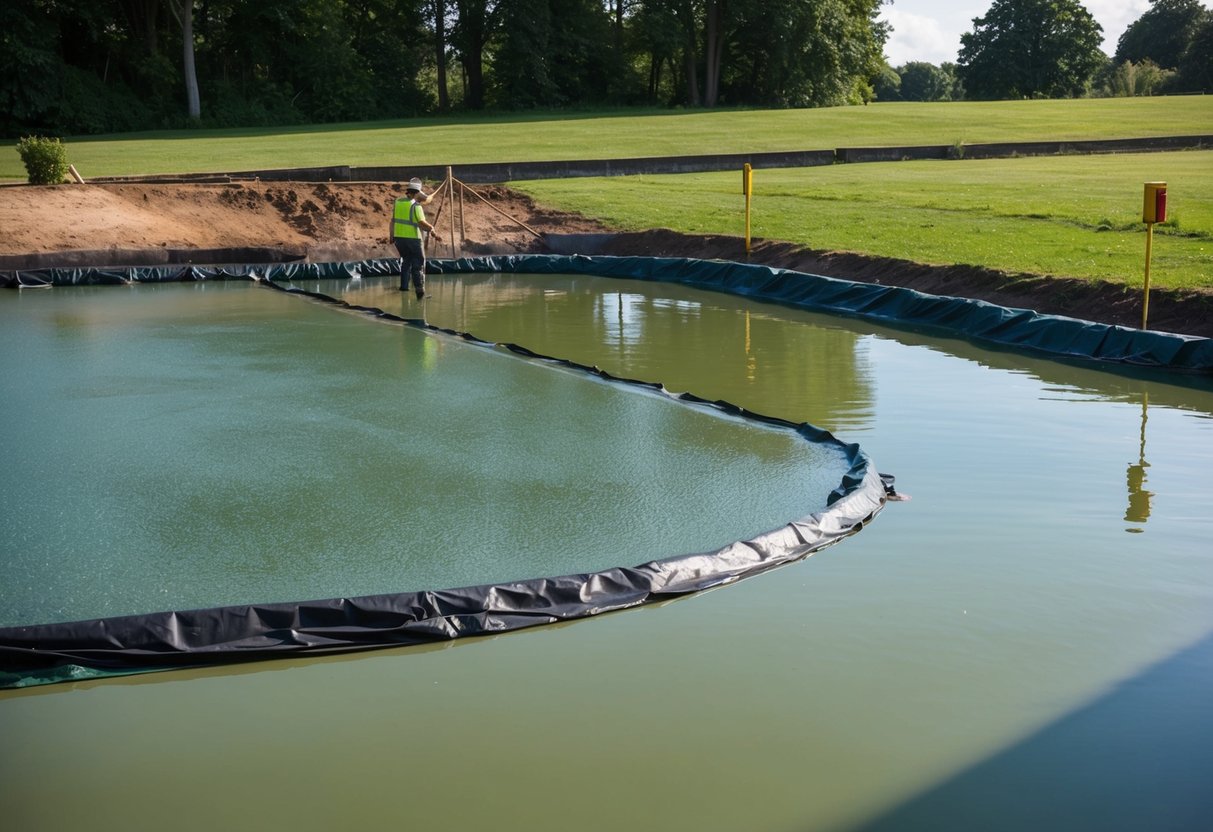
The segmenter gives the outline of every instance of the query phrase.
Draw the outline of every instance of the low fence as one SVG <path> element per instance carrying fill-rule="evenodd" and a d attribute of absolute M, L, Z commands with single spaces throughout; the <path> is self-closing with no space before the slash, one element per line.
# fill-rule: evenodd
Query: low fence
<path fill-rule="evenodd" d="M 587 160 L 535 161 L 461 164 L 455 167 L 460 179 L 472 185 L 541 179 L 711 172 L 740 170 L 745 163 L 761 169 L 822 166 L 836 164 L 931 159 L 990 158 L 1044 155 L 1144 152 L 1213 147 L 1213 134 L 1104 140 L 936 145 L 893 147 L 842 148 L 838 149 Z M 211 183 L 247 180 L 325 182 L 395 182 L 417 177 L 429 180 L 444 180 L 448 165 L 383 166 L 336 166 L 190 174 L 170 174 L 123 177 L 90 177 L 92 183 L 156 182 L 171 183 Z"/>

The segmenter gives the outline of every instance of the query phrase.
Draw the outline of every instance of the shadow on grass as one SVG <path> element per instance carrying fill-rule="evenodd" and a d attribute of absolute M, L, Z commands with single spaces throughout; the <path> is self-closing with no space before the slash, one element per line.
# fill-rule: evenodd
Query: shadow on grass
<path fill-rule="evenodd" d="M 1125 681 L 1095 702 L 1054 722 L 1014 746 L 978 764 L 870 822 L 857 827 L 854 832 L 906 832 L 912 830 L 980 832 L 1073 830 L 1183 832 L 1213 829 L 1213 639 L 1213 635 Z"/>
<path fill-rule="evenodd" d="M 479 125 L 520 124 L 540 122 L 594 120 L 617 118 L 641 118 L 735 111 L 743 111 L 749 108 L 717 108 L 710 110 L 679 108 L 621 108 L 617 109 L 557 110 L 533 110 L 522 112 L 498 112 L 486 111 L 377 121 L 293 124 L 266 126 L 151 130 L 126 133 L 70 136 L 63 137 L 75 144 L 141 140 L 160 140 L 246 138 L 436 127 Z M 16 146 L 17 138 L 2 142 Z"/>

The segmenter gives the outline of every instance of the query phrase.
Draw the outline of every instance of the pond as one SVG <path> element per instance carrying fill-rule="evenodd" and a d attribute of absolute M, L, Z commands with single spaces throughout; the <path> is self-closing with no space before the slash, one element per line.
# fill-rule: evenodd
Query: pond
<path fill-rule="evenodd" d="M 1057 362 L 679 286 L 573 276 L 441 275 L 422 304 L 374 278 L 322 286 L 347 300 L 666 385 L 796 422 L 809 421 L 861 445 L 913 500 L 890 505 L 868 529 L 807 561 L 689 599 L 569 624 L 433 647 L 140 676 L 0 693 L 0 724 L 8 749 L 0 799 L 19 828 L 129 828 L 132 811 L 145 825 L 207 830 L 250 822 L 307 829 L 385 822 L 522 829 L 1198 829 L 1213 811 L 1213 525 L 1207 509 L 1213 460 L 1213 391 L 1207 381 Z M 318 380 L 347 394 L 342 367 L 367 387 L 390 372 L 393 344 L 438 339 L 288 298 L 274 299 L 340 356 L 317 367 Z M 447 340 L 443 353 L 470 351 L 465 371 L 485 385 L 529 362 Z M 212 372 L 237 364 L 256 374 L 261 351 L 239 354 L 238 326 Z M 301 420 L 287 426 L 298 442 L 325 436 Z M 579 380 L 544 402 L 558 408 Z M 240 430 L 271 432 L 273 425 L 254 420 Z"/>
<path fill-rule="evenodd" d="M 0 627 L 234 604 L 290 601 L 455 587 L 603 569 L 724 546 L 820 509 L 847 469 L 840 448 L 806 442 L 796 435 L 463 342 L 398 326 L 384 326 L 247 283 L 199 283 L 10 292 L 0 296 L 4 352 L 23 359 L 9 371 L 3 415 L 11 445 L 0 486 L 8 495 L 0 535 Z"/>

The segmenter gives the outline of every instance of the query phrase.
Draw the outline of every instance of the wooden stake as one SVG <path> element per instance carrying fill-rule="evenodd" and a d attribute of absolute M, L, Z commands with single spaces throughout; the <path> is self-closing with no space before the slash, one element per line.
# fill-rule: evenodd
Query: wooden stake
<path fill-rule="evenodd" d="M 529 232 L 537 238 L 543 240 L 543 235 L 524 223 L 510 216 L 477 192 L 472 188 L 465 186 L 470 193 L 475 196 L 495 211 L 524 229 Z M 461 181 L 459 184 L 464 185 Z"/>

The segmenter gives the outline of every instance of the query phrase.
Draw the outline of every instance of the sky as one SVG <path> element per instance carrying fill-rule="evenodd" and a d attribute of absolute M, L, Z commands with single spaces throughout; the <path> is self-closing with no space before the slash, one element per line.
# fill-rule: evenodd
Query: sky
<path fill-rule="evenodd" d="M 921 61 L 937 64 L 956 61 L 961 34 L 972 31 L 972 19 L 984 16 L 992 4 L 992 0 L 895 0 L 883 8 L 881 19 L 891 24 L 894 30 L 885 46 L 885 54 L 890 65 L 896 67 L 911 61 Z M 1149 0 L 1079 0 L 1102 27 L 1104 36 L 1103 51 L 1110 55 L 1114 53 L 1121 34 L 1150 7 Z"/>

